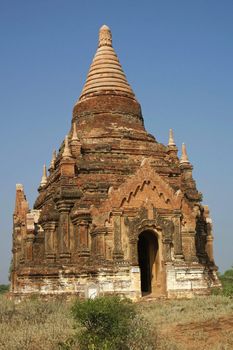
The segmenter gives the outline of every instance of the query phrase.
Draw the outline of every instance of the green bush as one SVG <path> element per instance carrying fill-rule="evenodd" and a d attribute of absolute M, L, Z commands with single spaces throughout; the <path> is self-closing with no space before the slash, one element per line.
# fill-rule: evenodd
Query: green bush
<path fill-rule="evenodd" d="M 86 350 L 99 349 L 103 350 L 112 349 L 127 349 L 124 346 L 129 330 L 131 320 L 135 317 L 136 314 L 134 305 L 127 299 L 121 299 L 118 297 L 99 297 L 101 298 L 91 299 L 84 301 L 77 300 L 72 310 L 74 318 L 84 327 L 82 332 L 79 335 L 79 340 L 81 348 Z"/>
<path fill-rule="evenodd" d="M 222 275 L 225 277 L 232 279 L 233 282 L 233 268 L 230 269 L 225 271 L 226 272 Z"/>
<path fill-rule="evenodd" d="M 222 289 L 214 289 L 212 292 L 212 294 L 217 295 L 221 295 L 229 297 L 233 297 L 233 268 L 230 269 L 225 271 L 223 275 L 219 274 L 219 278 L 222 284 Z"/>
<path fill-rule="evenodd" d="M 77 335 L 79 344 L 81 350 L 111 350 L 150 349 L 154 349 L 153 345 L 147 345 L 147 340 L 143 338 L 147 332 L 148 328 L 144 326 L 143 322 L 137 314 L 135 305 L 129 299 L 121 299 L 116 296 L 111 297 L 102 297 L 91 300 L 91 299 L 83 301 L 77 300 L 72 309 L 72 313 L 75 319 L 82 328 Z M 138 343 L 133 345 L 132 339 L 136 337 L 138 339 Z"/>
<path fill-rule="evenodd" d="M 233 297 L 233 279 L 232 277 L 230 278 L 223 276 L 221 276 L 220 279 L 222 283 L 223 289 L 222 288 L 222 293 L 224 296 Z"/>
<path fill-rule="evenodd" d="M 9 285 L 1 284 L 0 287 L 0 294 L 3 294 L 9 291 Z"/>

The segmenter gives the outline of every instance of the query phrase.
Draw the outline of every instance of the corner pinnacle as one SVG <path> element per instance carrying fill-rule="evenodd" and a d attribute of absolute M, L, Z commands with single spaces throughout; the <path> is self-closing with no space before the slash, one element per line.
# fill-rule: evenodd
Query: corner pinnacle
<path fill-rule="evenodd" d="M 47 175 L 46 166 L 44 163 L 43 169 L 43 173 L 40 184 L 41 187 L 45 186 L 47 182 Z"/>
<path fill-rule="evenodd" d="M 50 165 L 50 169 L 54 169 L 55 168 L 56 154 L 56 150 L 54 150 L 52 156 L 51 162 Z"/>
<path fill-rule="evenodd" d="M 171 128 L 169 131 L 169 139 L 168 146 L 176 146 L 174 139 L 173 131 Z"/>
<path fill-rule="evenodd" d="M 183 142 L 182 145 L 182 154 L 180 160 L 180 164 L 189 164 L 189 160 L 187 154 L 186 146 Z"/>
<path fill-rule="evenodd" d="M 71 141 L 79 141 L 77 134 L 77 131 L 76 124 L 74 121 L 73 125 L 72 136 Z"/>
<path fill-rule="evenodd" d="M 72 156 L 71 152 L 70 151 L 69 144 L 68 135 L 66 135 L 65 138 L 65 145 L 62 155 L 63 158 L 71 158 Z"/>

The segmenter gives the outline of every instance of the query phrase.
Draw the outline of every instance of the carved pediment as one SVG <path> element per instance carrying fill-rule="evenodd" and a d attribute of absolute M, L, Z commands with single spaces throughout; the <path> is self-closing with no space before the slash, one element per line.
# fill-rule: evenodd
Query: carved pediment
<path fill-rule="evenodd" d="M 108 194 L 108 198 L 103 202 L 99 208 L 93 207 L 91 209 L 91 214 L 95 223 L 97 226 L 106 222 L 110 219 L 111 212 L 115 210 L 123 212 L 129 211 L 131 212 L 136 211 L 141 208 L 146 208 L 148 211 L 149 218 L 153 216 L 152 212 L 154 208 L 171 212 L 175 210 L 181 210 L 183 217 L 183 226 L 188 227 L 195 227 L 195 215 L 189 203 L 188 203 L 181 190 L 175 192 L 173 189 L 163 176 L 159 175 L 150 163 L 150 159 L 145 159 L 142 163 L 138 170 L 116 189 L 110 188 Z"/>
<path fill-rule="evenodd" d="M 174 199 L 174 194 L 168 193 L 167 189 L 162 188 L 160 184 L 151 179 L 149 180 L 145 180 L 134 189 L 132 188 L 130 192 L 125 195 L 122 199 L 120 205 L 121 208 L 136 207 L 146 206 L 151 203 L 154 207 L 159 208 L 169 209 L 174 208 L 178 208 L 180 203 L 175 197 Z"/>
<path fill-rule="evenodd" d="M 155 171 L 150 164 L 149 159 L 145 159 L 135 174 L 129 177 L 117 190 L 111 189 L 107 200 L 103 203 L 99 209 L 100 212 L 110 211 L 114 208 L 124 209 L 130 207 L 139 208 L 150 204 L 157 208 L 172 209 L 180 209 L 181 205 L 181 201 L 183 196 L 181 192 L 175 192 L 166 180 Z"/>

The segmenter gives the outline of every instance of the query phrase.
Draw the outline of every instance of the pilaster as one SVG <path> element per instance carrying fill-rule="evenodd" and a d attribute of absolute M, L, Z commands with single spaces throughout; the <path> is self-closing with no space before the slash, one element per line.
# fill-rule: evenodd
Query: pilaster
<path fill-rule="evenodd" d="M 26 247 L 25 252 L 25 261 L 27 262 L 31 262 L 33 259 L 33 246 L 34 236 L 35 238 L 34 233 L 34 231 L 28 231 L 27 234 L 27 236 L 25 240 Z"/>
<path fill-rule="evenodd" d="M 48 222 L 43 225 L 43 228 L 45 232 L 45 258 L 48 263 L 52 263 L 55 262 L 56 258 L 55 243 L 55 239 L 57 223 L 56 221 L 51 221 L 53 222 Z"/>
<path fill-rule="evenodd" d="M 176 259 L 180 260 L 184 260 L 184 258 L 182 246 L 181 226 L 181 213 L 177 212 L 174 217 L 173 219 L 174 227 L 174 254 Z"/>
<path fill-rule="evenodd" d="M 196 249 L 196 232 L 191 230 L 182 230 L 183 249 L 184 251 L 185 260 L 189 262 L 198 262 L 197 254 Z"/>
<path fill-rule="evenodd" d="M 134 238 L 131 238 L 129 242 L 130 246 L 130 253 L 131 265 L 134 266 L 138 266 L 139 262 L 138 261 L 138 238 L 132 237 Z"/>
<path fill-rule="evenodd" d="M 124 258 L 124 254 L 122 249 L 121 232 L 121 219 L 122 211 L 117 210 L 113 210 L 115 211 L 112 211 L 114 227 L 114 243 L 113 258 L 116 260 L 120 260 Z"/>
<path fill-rule="evenodd" d="M 75 227 L 74 232 L 76 244 L 76 247 L 78 252 L 78 256 L 82 258 L 86 258 L 90 256 L 89 239 L 89 226 L 91 222 L 91 218 L 90 214 L 88 210 L 83 210 L 79 209 L 81 210 L 76 210 L 72 216 L 72 221 Z"/>
<path fill-rule="evenodd" d="M 72 204 L 63 200 L 59 200 L 57 203 L 57 208 L 59 212 L 58 234 L 59 250 L 59 254 L 61 261 L 68 262 L 70 261 L 70 255 L 71 257 L 70 250 L 70 224 L 69 215 L 73 202 Z"/>
<path fill-rule="evenodd" d="M 213 245 L 213 237 L 212 235 L 208 235 L 207 237 L 206 244 L 206 251 L 210 262 L 213 263 L 214 263 Z"/>

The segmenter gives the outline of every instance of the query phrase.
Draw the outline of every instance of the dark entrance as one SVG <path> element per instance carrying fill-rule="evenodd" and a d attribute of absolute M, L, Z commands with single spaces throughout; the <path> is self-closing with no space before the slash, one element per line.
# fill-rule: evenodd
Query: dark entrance
<path fill-rule="evenodd" d="M 156 282 L 156 258 L 158 250 L 158 242 L 157 238 L 153 232 L 149 231 L 144 231 L 139 235 L 138 248 L 138 258 L 141 276 L 141 290 L 143 295 L 148 294 L 153 292 L 153 286 Z"/>

